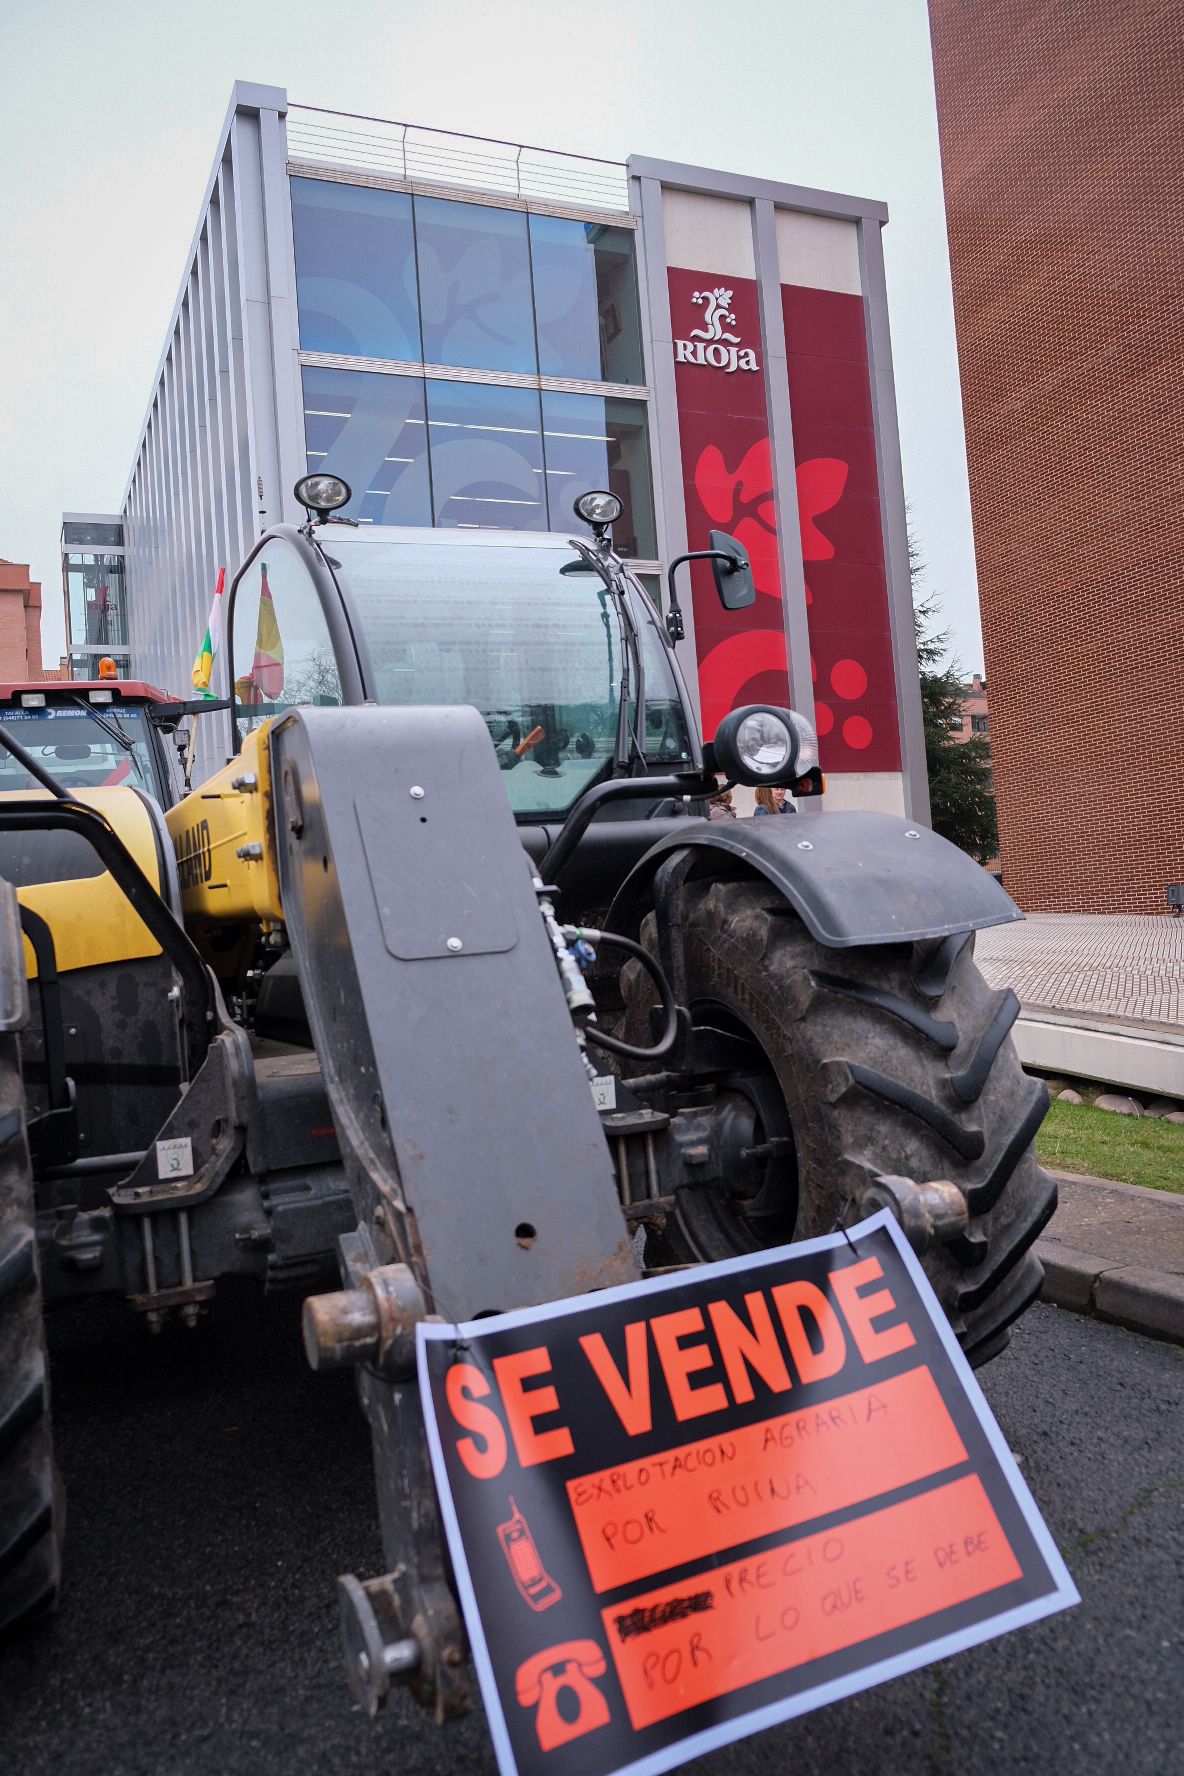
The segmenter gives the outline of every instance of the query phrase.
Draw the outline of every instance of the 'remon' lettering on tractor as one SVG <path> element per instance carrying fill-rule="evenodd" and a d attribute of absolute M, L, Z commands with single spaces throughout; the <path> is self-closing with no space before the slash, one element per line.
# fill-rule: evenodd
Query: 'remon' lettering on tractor
<path fill-rule="evenodd" d="M 1020 1069 L 1009 1035 L 1017 1001 L 988 988 L 974 963 L 974 931 L 1020 916 L 998 884 L 932 832 L 886 814 L 829 812 L 810 819 L 712 822 L 702 817 L 719 781 L 786 787 L 807 805 L 823 790 L 813 732 L 793 711 L 761 706 L 735 710 L 704 745 L 671 646 L 682 630 L 673 563 L 665 621 L 612 546 L 615 495 L 583 495 L 578 537 L 354 527 L 333 517 L 350 490 L 330 474 L 299 484 L 308 523 L 269 529 L 236 573 L 226 600 L 230 685 L 228 766 L 176 801 L 167 777 L 127 776 L 118 715 L 86 747 L 111 746 L 116 765 L 81 769 L 0 712 L 0 1529 L 0 1628 L 45 1611 L 58 1591 L 61 1523 L 52 1460 L 41 1306 L 97 1293 L 121 1295 L 152 1331 L 215 1311 L 218 1283 L 235 1272 L 305 1296 L 305 1346 L 314 1369 L 353 1368 L 371 1429 L 386 1573 L 339 1585 L 351 1683 L 372 1713 L 399 1675 L 440 1721 L 469 1705 L 470 1673 L 416 1398 L 415 1327 L 429 1314 L 460 1322 L 638 1280 L 647 1272 L 760 1252 L 890 1206 L 902 1222 L 971 1361 L 993 1357 L 1041 1284 L 1032 1244 L 1056 1202 L 1032 1149 L 1047 1097 Z M 748 562 L 735 539 L 716 533 L 708 554 L 725 610 L 754 598 Z M 546 1607 L 554 1581 L 532 1564 L 521 1579 Z"/>

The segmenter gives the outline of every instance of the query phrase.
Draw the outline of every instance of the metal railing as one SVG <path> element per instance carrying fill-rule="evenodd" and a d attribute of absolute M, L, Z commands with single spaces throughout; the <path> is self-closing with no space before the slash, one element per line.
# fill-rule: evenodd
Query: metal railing
<path fill-rule="evenodd" d="M 369 117 L 339 113 L 308 106 L 291 105 L 286 116 L 289 159 L 436 185 L 453 185 L 536 202 L 628 212 L 629 202 L 626 167 L 621 163 Z"/>

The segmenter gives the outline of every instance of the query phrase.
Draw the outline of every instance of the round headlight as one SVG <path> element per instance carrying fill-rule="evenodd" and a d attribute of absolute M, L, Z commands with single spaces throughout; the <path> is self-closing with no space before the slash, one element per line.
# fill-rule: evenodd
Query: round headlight
<path fill-rule="evenodd" d="M 619 497 L 609 491 L 593 490 L 583 494 L 574 502 L 574 509 L 577 516 L 585 522 L 595 527 L 602 527 L 614 523 L 620 516 L 623 510 L 623 502 Z"/>
<path fill-rule="evenodd" d="M 713 742 L 716 764 L 733 781 L 750 784 L 789 785 L 818 765 L 817 740 L 812 726 L 799 713 L 773 706 L 751 705 L 732 711 L 719 723 Z"/>
<path fill-rule="evenodd" d="M 307 509 L 323 516 L 347 505 L 352 495 L 351 487 L 342 478 L 332 475 L 319 473 L 306 476 L 297 482 L 294 489 L 295 498 Z"/>
<path fill-rule="evenodd" d="M 752 772 L 761 776 L 778 776 L 791 760 L 794 748 L 794 738 L 784 721 L 769 711 L 761 710 L 744 718 L 736 730 L 736 747 L 743 762 Z"/>

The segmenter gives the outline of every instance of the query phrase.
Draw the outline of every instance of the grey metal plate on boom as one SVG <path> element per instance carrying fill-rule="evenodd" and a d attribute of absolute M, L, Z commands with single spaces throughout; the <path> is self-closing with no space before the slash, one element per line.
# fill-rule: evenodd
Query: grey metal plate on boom
<path fill-rule="evenodd" d="M 634 1279 L 637 1271 L 620 1210 L 613 1172 L 523 850 L 485 723 L 473 708 L 298 708 L 275 725 L 270 737 L 285 920 L 359 1218 L 394 1221 L 398 1255 L 417 1271 L 436 1311 L 453 1320 L 547 1301 Z"/>

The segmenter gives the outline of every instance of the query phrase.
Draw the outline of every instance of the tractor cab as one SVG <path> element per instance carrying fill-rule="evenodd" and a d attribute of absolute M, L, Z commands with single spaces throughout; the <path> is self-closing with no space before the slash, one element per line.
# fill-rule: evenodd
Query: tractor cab
<path fill-rule="evenodd" d="M 0 684 L 0 725 L 66 789 L 81 790 L 127 786 L 141 790 L 167 810 L 183 790 L 173 737 L 183 709 L 162 691 L 143 681 L 118 678 L 103 672 L 95 679 Z M 0 793 L 42 789 L 15 756 L 0 750 Z"/>
<path fill-rule="evenodd" d="M 479 710 L 493 742 L 509 802 L 520 823 L 561 821 L 586 789 L 616 775 L 699 771 L 701 756 L 684 688 L 659 618 L 640 585 L 626 572 L 611 591 L 590 562 L 562 537 L 508 532 L 424 531 L 370 527 L 316 536 L 272 535 L 235 584 L 232 610 L 234 705 L 241 734 L 296 705 L 333 705 L 365 700 L 407 706 L 472 706 Z M 349 624 L 346 638 L 333 635 L 339 611 Z"/>

